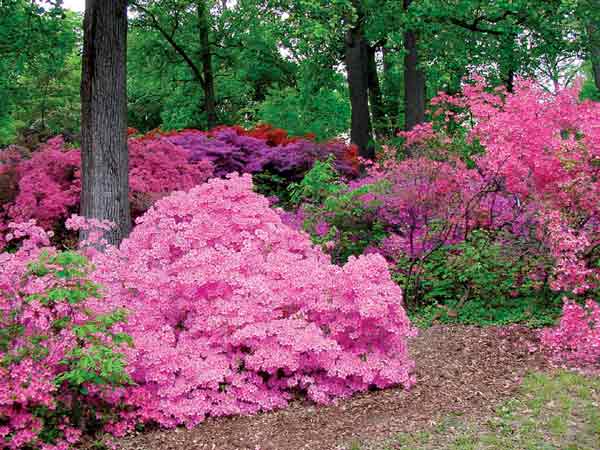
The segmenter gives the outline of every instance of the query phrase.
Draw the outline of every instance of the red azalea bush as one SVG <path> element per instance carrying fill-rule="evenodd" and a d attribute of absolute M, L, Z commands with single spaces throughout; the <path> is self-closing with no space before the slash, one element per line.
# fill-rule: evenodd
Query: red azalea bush
<path fill-rule="evenodd" d="M 125 306 L 131 310 L 125 330 L 134 338 L 135 348 L 128 352 L 129 372 L 137 386 L 128 390 L 124 400 L 138 408 L 128 417 L 130 421 L 154 421 L 164 426 L 195 425 L 208 416 L 252 413 L 282 407 L 298 393 L 323 404 L 373 386 L 384 387 L 400 384 L 408 388 L 414 383 L 406 343 L 413 330 L 402 306 L 402 291 L 391 281 L 385 260 L 376 254 L 351 260 L 343 267 L 332 265 L 328 257 L 311 245 L 308 236 L 284 225 L 277 213 L 270 209 L 268 200 L 252 191 L 251 176 L 234 176 L 227 180 L 214 179 L 187 192 L 178 192 L 157 202 L 138 222 L 131 235 L 120 247 L 96 256 L 96 280 L 107 288 L 105 307 L 110 308 Z"/>

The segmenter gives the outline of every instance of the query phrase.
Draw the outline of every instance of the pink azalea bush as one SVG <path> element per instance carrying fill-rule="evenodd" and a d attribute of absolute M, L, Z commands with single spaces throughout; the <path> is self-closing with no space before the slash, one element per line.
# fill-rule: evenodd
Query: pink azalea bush
<path fill-rule="evenodd" d="M 0 205 L 0 231 L 5 230 L 9 221 L 26 222 L 34 218 L 43 229 L 59 229 L 68 217 L 78 211 L 81 187 L 81 162 L 79 150 L 65 148 L 63 138 L 57 137 L 50 140 L 34 153 L 30 159 L 15 154 L 13 150 L 0 151 L 0 179 L 4 173 L 13 175 L 11 181 L 15 186 L 16 194 Z M 129 140 L 130 164 L 130 195 L 134 217 L 140 215 L 157 199 L 175 190 L 188 189 L 197 184 L 206 181 L 212 174 L 212 163 L 203 160 L 190 162 L 188 152 L 164 139 L 149 140 L 133 138 Z"/>
<path fill-rule="evenodd" d="M 407 388 L 413 384 L 412 363 L 407 353 L 406 338 L 414 333 L 402 305 L 402 291 L 391 281 L 385 260 L 377 255 L 354 257 L 343 267 L 332 265 L 328 257 L 310 243 L 308 236 L 283 224 L 277 213 L 270 209 L 268 200 L 252 191 L 251 177 L 234 175 L 227 180 L 214 179 L 187 192 L 178 192 L 157 202 L 138 222 L 131 235 L 118 248 L 96 256 L 94 262 L 98 269 L 94 278 L 106 288 L 106 308 L 127 307 L 131 312 L 124 330 L 133 337 L 136 346 L 127 353 L 129 372 L 136 385 L 127 391 L 124 400 L 137 408 L 121 422 L 119 430 L 137 421 L 152 421 L 168 427 L 183 424 L 193 427 L 207 416 L 247 414 L 283 407 L 297 394 L 304 394 L 314 401 L 325 403 L 374 386 L 383 387 L 401 384 Z"/>
<path fill-rule="evenodd" d="M 123 369 L 123 355 L 117 351 L 126 336 L 115 331 L 113 326 L 124 319 L 123 313 L 114 310 L 102 315 L 91 313 L 94 298 L 98 295 L 96 286 L 87 278 L 91 269 L 83 257 L 75 253 L 60 253 L 49 247 L 49 238 L 43 230 L 31 223 L 10 224 L 6 240 L 21 240 L 20 248 L 14 253 L 0 253 L 0 445 L 6 449 L 35 448 L 65 450 L 78 441 L 86 426 L 96 422 L 102 423 L 105 414 L 110 415 L 113 407 L 103 400 L 102 393 L 107 387 L 124 385 L 129 379 Z"/>
<path fill-rule="evenodd" d="M 554 262 L 550 284 L 553 289 L 580 295 L 598 290 L 600 280 L 599 249 L 600 241 L 600 104 L 592 101 L 579 101 L 577 88 L 563 89 L 553 96 L 528 81 L 520 81 L 512 95 L 502 91 L 489 93 L 480 81 L 466 88 L 463 97 L 449 100 L 453 105 L 466 108 L 471 113 L 474 124 L 469 131 L 469 138 L 480 142 L 486 152 L 476 159 L 478 170 L 489 178 L 495 177 L 506 191 L 533 212 L 535 238 L 546 247 Z M 584 306 L 566 300 L 560 323 L 556 329 L 545 332 L 542 340 L 558 359 L 565 359 L 577 363 L 599 362 L 600 328 L 598 303 L 589 299 Z M 456 114 L 444 120 L 458 120 Z"/>
<path fill-rule="evenodd" d="M 550 350 L 557 361 L 565 361 L 579 365 L 600 365 L 600 306 L 596 301 L 588 299 L 584 306 L 566 299 L 563 310 L 563 314 L 557 327 L 544 330 L 541 334 L 541 340 L 546 349 Z"/>
<path fill-rule="evenodd" d="M 433 100 L 432 121 L 400 135 L 406 140 L 399 158 L 396 149 L 385 148 L 377 161 L 367 163 L 369 176 L 330 195 L 319 207 L 303 206 L 292 219 L 309 230 L 315 240 L 333 255 L 347 255 L 365 251 L 382 253 L 397 266 L 396 278 L 405 283 L 426 283 L 447 298 L 456 295 L 455 288 L 448 288 L 448 269 L 440 279 L 429 271 L 443 258 L 448 261 L 470 248 L 473 233 L 482 231 L 492 245 L 501 249 L 503 254 L 514 250 L 520 253 L 506 258 L 522 262 L 513 280 L 507 280 L 506 299 L 525 286 L 565 293 L 572 297 L 595 296 L 600 284 L 600 104 L 590 101 L 580 101 L 577 88 L 564 89 L 555 94 L 548 93 L 531 81 L 520 80 L 511 94 L 502 88 L 490 89 L 481 78 L 465 83 L 463 93 L 453 96 L 441 94 Z M 472 295 L 473 289 L 464 289 L 465 273 L 452 274 L 451 282 Z M 423 295 L 424 288 L 416 285 L 414 295 Z M 428 263 L 432 256 L 438 262 Z M 519 243 L 509 247 L 506 242 Z"/>
<path fill-rule="evenodd" d="M 252 191 L 251 175 L 233 175 L 228 180 L 214 179 L 187 192 L 180 191 L 157 201 L 139 220 L 132 233 L 119 248 L 109 247 L 102 254 L 92 247 L 83 250 L 94 265 L 93 273 L 77 253 L 61 253 L 50 247 L 48 235 L 33 224 L 10 224 L 6 241 L 18 240 L 17 252 L 0 253 L 0 317 L 3 323 L 0 341 L 0 436 L 12 448 L 65 449 L 79 438 L 82 432 L 96 427 L 120 436 L 138 423 L 156 423 L 166 427 L 195 425 L 208 416 L 247 414 L 284 407 L 293 397 L 304 396 L 322 404 L 373 387 L 400 385 L 408 388 L 415 382 L 406 339 L 415 333 L 403 309 L 401 289 L 391 281 L 386 262 L 379 254 L 352 258 L 343 268 L 332 264 L 329 257 L 311 245 L 308 235 L 285 226 L 266 198 Z M 75 216 L 67 221 L 67 228 L 94 230 L 94 241 L 107 225 Z M 45 357 L 37 360 L 31 349 L 40 350 Z M 122 345 L 130 335 L 134 346 Z M 90 366 L 86 362 L 93 356 L 100 358 Z M 84 415 L 77 413 L 80 404 L 86 406 Z"/>

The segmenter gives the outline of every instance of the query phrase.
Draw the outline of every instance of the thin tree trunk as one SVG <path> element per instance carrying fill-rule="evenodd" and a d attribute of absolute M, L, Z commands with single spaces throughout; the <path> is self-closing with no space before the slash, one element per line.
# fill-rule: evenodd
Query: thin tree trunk
<path fill-rule="evenodd" d="M 387 115 L 391 125 L 393 134 L 395 134 L 399 131 L 398 127 L 399 103 L 400 102 L 399 95 L 399 86 L 396 86 L 393 82 L 393 78 L 392 74 L 393 66 L 390 61 L 390 49 L 383 47 L 383 56 L 384 84 L 386 93 L 385 100 L 386 107 L 385 108 Z"/>
<path fill-rule="evenodd" d="M 600 91 L 600 23 L 588 23 L 587 28 L 589 39 L 589 47 L 590 56 L 592 64 L 592 70 L 596 89 Z M 600 8 L 600 1 L 596 1 L 597 7 Z"/>
<path fill-rule="evenodd" d="M 116 0 L 108 2 L 96 0 L 86 0 L 84 23 L 84 40 L 82 66 L 81 97 L 82 107 L 81 125 L 82 135 L 82 178 L 81 211 L 83 217 L 110 220 L 117 226 L 105 236 L 109 243 L 118 244 L 130 232 L 131 220 L 128 193 L 129 189 L 128 170 L 127 125 L 126 61 L 127 27 L 127 0 Z"/>
<path fill-rule="evenodd" d="M 379 139 L 383 138 L 387 133 L 387 126 L 383 102 L 376 61 L 376 54 L 377 48 L 368 46 L 368 78 L 369 98 L 375 134 Z"/>
<path fill-rule="evenodd" d="M 201 55 L 203 75 L 204 106 L 207 116 L 207 124 L 209 129 L 216 127 L 218 120 L 216 110 L 216 106 L 214 82 L 214 78 L 212 64 L 212 57 L 209 38 L 210 25 L 208 21 L 208 12 L 205 0 L 198 0 L 197 7 L 199 33 L 201 49 Z"/>
<path fill-rule="evenodd" d="M 351 139 L 352 143 L 358 146 L 360 155 L 366 158 L 374 158 L 374 149 L 371 144 L 372 136 L 372 131 L 370 117 L 368 95 L 368 49 L 362 31 L 362 19 L 358 19 L 359 24 L 347 31 L 345 41 L 345 60 L 346 64 L 351 106 Z"/>
<path fill-rule="evenodd" d="M 405 130 L 409 131 L 416 125 L 425 122 L 425 107 L 426 85 L 425 75 L 423 71 L 419 69 L 417 38 L 415 31 L 408 29 L 404 34 L 404 45 L 406 54 L 404 60 L 404 90 L 405 96 L 404 100 L 405 118 Z M 407 11 L 413 0 L 404 0 L 404 9 Z"/>

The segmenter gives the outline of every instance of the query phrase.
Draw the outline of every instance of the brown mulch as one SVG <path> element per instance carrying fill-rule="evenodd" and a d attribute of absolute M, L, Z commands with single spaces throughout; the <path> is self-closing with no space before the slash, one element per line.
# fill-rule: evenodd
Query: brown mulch
<path fill-rule="evenodd" d="M 247 417 L 209 419 L 193 430 L 181 429 L 141 433 L 122 440 L 117 446 L 124 450 L 229 450 L 237 449 L 260 450 L 331 450 L 348 448 L 350 442 L 369 439 L 380 440 L 395 433 L 416 431 L 435 424 L 442 416 L 452 413 L 470 415 L 485 415 L 503 400 L 515 393 L 522 378 L 527 372 L 546 368 L 545 357 L 531 347 L 537 345 L 536 332 L 524 327 L 491 328 L 437 326 L 423 331 L 410 342 L 411 353 L 416 362 L 417 383 L 408 393 L 399 388 L 361 394 L 331 406 L 321 407 L 297 402 L 284 410 Z"/>

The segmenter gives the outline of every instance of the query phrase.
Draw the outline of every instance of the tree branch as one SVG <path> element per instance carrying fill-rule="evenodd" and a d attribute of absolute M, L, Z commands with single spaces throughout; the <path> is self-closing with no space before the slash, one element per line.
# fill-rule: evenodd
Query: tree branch
<path fill-rule="evenodd" d="M 157 30 L 181 57 L 191 69 L 195 77 L 204 88 L 205 85 L 205 81 L 199 68 L 183 48 L 175 41 L 174 37 L 167 32 L 162 26 L 154 14 L 145 7 L 134 1 L 129 3 L 141 11 L 149 17 L 152 23 L 151 27 Z"/>

